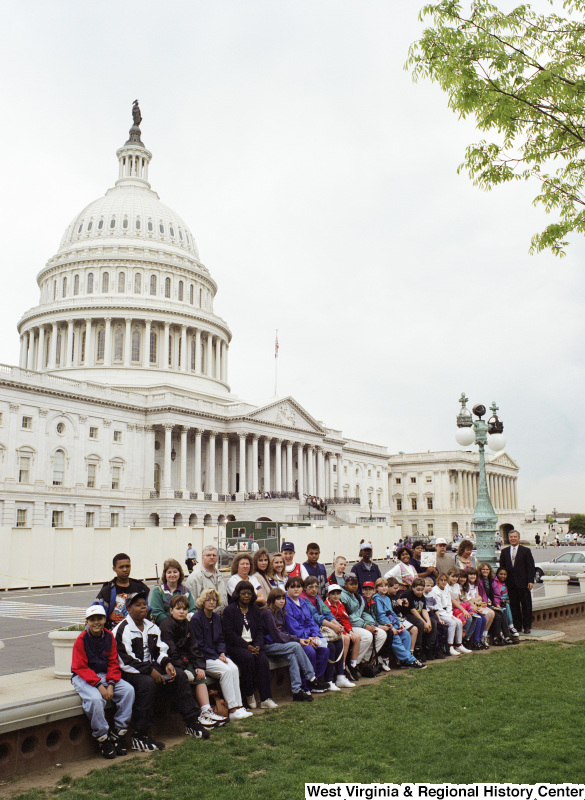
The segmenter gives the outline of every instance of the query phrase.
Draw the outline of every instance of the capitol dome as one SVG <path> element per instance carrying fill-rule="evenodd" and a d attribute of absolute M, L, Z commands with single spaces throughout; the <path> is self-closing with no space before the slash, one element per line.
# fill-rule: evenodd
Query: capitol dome
<path fill-rule="evenodd" d="M 105 196 L 91 203 L 76 216 L 66 230 L 60 243 L 59 252 L 67 249 L 73 245 L 85 245 L 98 242 L 110 243 L 116 240 L 121 243 L 134 242 L 141 240 L 162 245 L 180 252 L 187 252 L 199 262 L 199 256 L 193 236 L 188 227 L 178 214 L 161 202 L 158 195 L 149 188 L 132 185 L 117 185 L 107 191 Z"/>
<path fill-rule="evenodd" d="M 162 202 L 147 180 L 152 155 L 141 142 L 140 111 L 135 103 L 129 139 L 118 151 L 118 179 L 105 195 L 86 206 L 67 227 L 58 250 L 36 277 L 41 292 L 39 305 L 26 312 L 18 324 L 21 341 L 21 366 L 32 370 L 54 372 L 69 377 L 131 387 L 169 384 L 216 398 L 228 395 L 227 374 L 227 353 L 231 335 L 226 323 L 213 313 L 213 301 L 218 288 L 200 259 L 193 235 L 182 218 Z"/>

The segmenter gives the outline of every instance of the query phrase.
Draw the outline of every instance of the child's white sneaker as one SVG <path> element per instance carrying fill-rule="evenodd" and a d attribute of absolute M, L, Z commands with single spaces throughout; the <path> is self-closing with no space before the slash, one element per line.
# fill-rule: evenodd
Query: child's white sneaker
<path fill-rule="evenodd" d="M 468 654 L 472 652 L 472 651 L 467 648 L 462 644 L 455 648 L 459 654 Z"/>
<path fill-rule="evenodd" d="M 459 656 L 460 654 L 457 649 L 455 649 L 452 645 L 449 649 L 449 655 L 452 656 Z"/>
<path fill-rule="evenodd" d="M 229 713 L 229 717 L 230 721 L 235 721 L 247 718 L 253 716 L 252 712 L 247 711 L 245 708 L 241 707 L 234 711 Z"/>
<path fill-rule="evenodd" d="M 248 707 L 253 709 L 257 708 L 257 703 L 256 699 L 254 695 L 253 695 L 246 697 L 246 703 Z"/>
<path fill-rule="evenodd" d="M 332 680 L 330 683 L 329 681 L 329 690 L 332 691 L 338 691 L 340 690 L 337 686 Z"/>
<path fill-rule="evenodd" d="M 389 664 L 389 659 L 387 658 L 382 657 L 380 660 L 381 666 L 383 670 L 387 672 L 391 671 L 391 668 Z"/>
<path fill-rule="evenodd" d="M 278 707 L 278 706 L 271 697 L 266 699 L 267 700 L 261 701 L 260 707 L 266 709 L 273 709 Z"/>
<path fill-rule="evenodd" d="M 352 683 L 345 675 L 339 675 L 336 679 L 336 686 L 338 689 L 345 688 L 354 688 L 356 683 Z"/>

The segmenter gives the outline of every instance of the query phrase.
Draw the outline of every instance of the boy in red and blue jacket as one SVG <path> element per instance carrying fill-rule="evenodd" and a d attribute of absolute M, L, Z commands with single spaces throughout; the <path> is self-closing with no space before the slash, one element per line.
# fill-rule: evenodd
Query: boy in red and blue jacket
<path fill-rule="evenodd" d="M 86 630 L 75 640 L 72 658 L 72 683 L 81 698 L 84 711 L 90 721 L 93 737 L 97 739 L 103 756 L 110 759 L 127 753 L 125 738 L 131 716 L 135 693 L 132 685 L 121 679 L 116 643 L 111 632 L 105 629 L 106 619 L 104 608 L 99 605 L 94 605 L 86 610 Z M 104 712 L 107 702 L 112 700 L 116 703 L 114 726 L 110 731 Z"/>

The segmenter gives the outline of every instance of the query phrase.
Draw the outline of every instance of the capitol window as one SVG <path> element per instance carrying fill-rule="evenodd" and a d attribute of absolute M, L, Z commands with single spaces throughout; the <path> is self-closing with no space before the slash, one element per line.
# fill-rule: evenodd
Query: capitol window
<path fill-rule="evenodd" d="M 104 222 L 103 219 L 100 219 L 97 226 L 98 230 L 101 230 L 103 227 Z"/>
<path fill-rule="evenodd" d="M 110 519 L 110 527 L 118 527 L 119 525 L 119 516 L 120 516 L 118 512 L 111 512 Z"/>
<path fill-rule="evenodd" d="M 165 297 L 170 299 L 171 295 L 171 281 L 169 277 L 168 276 L 165 280 Z"/>
<path fill-rule="evenodd" d="M 118 276 L 118 293 L 124 293 L 125 291 L 125 274 L 124 272 L 120 272 Z"/>
<path fill-rule="evenodd" d="M 63 435 L 65 432 L 65 425 L 63 422 L 59 422 L 56 427 L 56 430 L 58 434 Z"/>
<path fill-rule="evenodd" d="M 417 499 L 415 498 L 411 498 L 411 510 L 416 511 L 417 509 Z"/>
<path fill-rule="evenodd" d="M 178 286 L 178 297 L 179 301 L 183 301 L 184 291 L 184 284 L 182 280 L 180 280 Z"/>
<path fill-rule="evenodd" d="M 120 488 L 121 470 L 121 466 L 112 466 L 112 490 L 119 490 Z"/>
<path fill-rule="evenodd" d="M 156 364 L 157 360 L 157 335 L 155 331 L 151 331 L 150 338 L 149 358 L 151 364 Z"/>
<path fill-rule="evenodd" d="M 189 291 L 190 304 L 193 304 L 194 302 L 194 286 L 192 285 L 190 285 L 190 293 Z"/>
<path fill-rule="evenodd" d="M 401 511 L 402 509 L 402 499 L 400 498 L 396 498 L 396 509 L 397 511 Z"/>
<path fill-rule="evenodd" d="M 183 238 L 182 232 L 180 228 L 179 231 L 179 237 L 181 241 Z"/>
<path fill-rule="evenodd" d="M 74 295 L 79 295 L 80 278 L 78 273 L 74 277 Z"/>
<path fill-rule="evenodd" d="M 140 330 L 135 329 L 132 334 L 132 345 L 131 360 L 134 362 L 140 362 Z"/>
<path fill-rule="evenodd" d="M 18 481 L 19 483 L 28 484 L 30 481 L 30 470 L 31 460 L 30 456 L 19 456 L 19 476 Z"/>
<path fill-rule="evenodd" d="M 93 528 L 95 524 L 95 512 L 86 512 L 85 523 L 85 527 L 88 528 Z"/>
<path fill-rule="evenodd" d="M 433 498 L 431 497 L 427 497 L 426 500 L 427 508 L 428 510 L 432 510 L 433 508 Z"/>
<path fill-rule="evenodd" d="M 411 476 L 410 479 L 410 483 L 412 484 L 416 484 L 417 480 L 416 476 Z"/>
<path fill-rule="evenodd" d="M 22 429 L 24 429 L 28 430 L 32 429 L 32 417 L 30 416 L 23 416 L 22 419 Z"/>
<path fill-rule="evenodd" d="M 56 300 L 57 292 L 57 282 L 55 279 L 53 282 L 53 300 Z"/>
<path fill-rule="evenodd" d="M 89 431 L 89 438 L 92 439 L 97 440 L 98 438 L 98 428 L 96 427 L 90 426 Z"/>
<path fill-rule="evenodd" d="M 135 226 L 137 230 L 140 230 L 141 226 L 140 220 L 138 218 L 135 223 Z"/>
<path fill-rule="evenodd" d="M 117 328 L 115 332 L 114 337 L 114 362 L 121 362 L 123 359 L 123 332 L 121 328 Z"/>
<path fill-rule="evenodd" d="M 104 359 L 105 345 L 105 332 L 103 328 L 98 331 L 97 340 L 97 361 L 103 363 Z"/>
<path fill-rule="evenodd" d="M 152 295 L 156 295 L 157 291 L 157 280 L 156 275 L 151 275 L 150 280 L 150 294 Z"/>
<path fill-rule="evenodd" d="M 93 224 L 92 220 L 91 222 L 90 220 L 87 227 L 87 230 L 88 232 L 92 230 Z"/>
<path fill-rule="evenodd" d="M 59 528 L 63 527 L 64 517 L 64 512 L 60 510 L 52 510 L 51 526 L 55 528 Z"/>
<path fill-rule="evenodd" d="M 142 277 L 140 272 L 135 274 L 134 286 L 134 290 L 136 294 L 141 294 L 142 281 Z"/>
<path fill-rule="evenodd" d="M 161 222 L 159 225 L 159 230 L 161 234 L 164 234 L 164 226 Z"/>
<path fill-rule="evenodd" d="M 87 467 L 87 488 L 95 488 L 96 483 L 97 465 L 94 463 L 89 463 Z"/>
<path fill-rule="evenodd" d="M 173 238 L 175 234 L 174 231 L 174 230 L 172 226 L 170 226 L 170 234 Z"/>
<path fill-rule="evenodd" d="M 19 508 L 16 515 L 16 527 L 27 527 L 27 509 L 23 509 Z"/>
<path fill-rule="evenodd" d="M 122 225 L 123 229 L 127 229 L 128 227 L 128 219 L 124 217 Z"/>
<path fill-rule="evenodd" d="M 153 224 L 151 220 L 149 220 L 147 224 L 147 228 L 149 232 L 152 232 L 153 230 Z"/>
<path fill-rule="evenodd" d="M 83 223 L 80 223 L 78 230 L 78 234 L 81 233 L 83 225 Z"/>
<path fill-rule="evenodd" d="M 64 277 L 62 283 L 62 296 L 65 297 L 67 293 L 67 279 L 68 278 Z"/>
<path fill-rule="evenodd" d="M 92 272 L 91 271 L 88 275 L 87 282 L 87 293 L 89 294 L 93 293 L 94 281 L 94 277 Z"/>
<path fill-rule="evenodd" d="M 194 337 L 191 341 L 191 370 L 195 372 L 196 366 L 196 345 Z"/>
<path fill-rule="evenodd" d="M 102 276 L 102 293 L 104 293 L 105 294 L 109 292 L 109 274 L 108 272 L 104 272 Z"/>
<path fill-rule="evenodd" d="M 64 477 L 64 468 L 65 464 L 64 451 L 59 449 L 55 451 L 53 458 L 53 477 L 52 484 L 58 486 L 63 485 Z"/>
<path fill-rule="evenodd" d="M 110 229 L 112 229 L 115 227 L 116 223 L 115 217 L 113 217 L 110 222 Z"/>
<path fill-rule="evenodd" d="M 56 352 L 55 356 L 56 366 L 60 366 L 61 359 L 62 339 L 60 331 L 57 335 L 56 344 Z"/>
<path fill-rule="evenodd" d="M 113 441 L 119 443 L 123 442 L 122 441 L 122 430 L 114 430 L 113 435 Z"/>

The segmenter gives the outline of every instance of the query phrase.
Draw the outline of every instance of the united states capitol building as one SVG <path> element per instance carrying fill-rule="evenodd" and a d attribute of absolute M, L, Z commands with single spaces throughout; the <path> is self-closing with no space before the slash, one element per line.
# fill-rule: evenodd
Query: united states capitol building
<path fill-rule="evenodd" d="M 388 447 L 354 440 L 316 420 L 290 396 L 258 408 L 232 395 L 229 380 L 230 328 L 213 310 L 218 286 L 201 260 L 192 232 L 182 218 L 162 202 L 148 181 L 152 155 L 142 142 L 140 110 L 135 104 L 129 138 L 117 152 L 118 178 L 105 195 L 86 206 L 65 229 L 58 251 L 38 274 L 39 302 L 19 319 L 20 366 L 0 366 L 0 524 L 5 527 L 100 527 L 213 525 L 232 519 L 296 521 L 308 513 L 304 495 L 324 497 L 338 524 L 372 517 L 403 525 L 403 534 L 449 535 L 469 524 L 478 455 L 459 451 L 439 454 L 389 455 Z M 493 457 L 488 467 L 501 494 L 499 502 L 512 522 L 519 516 L 515 486 L 518 467 L 508 455 Z"/>

